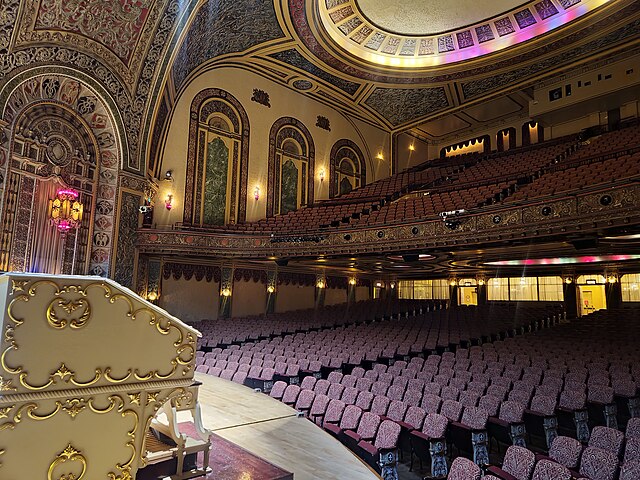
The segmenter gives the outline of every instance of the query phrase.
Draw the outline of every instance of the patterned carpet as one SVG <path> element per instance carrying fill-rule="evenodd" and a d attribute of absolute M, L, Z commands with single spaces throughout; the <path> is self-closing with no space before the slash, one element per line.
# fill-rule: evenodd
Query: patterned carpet
<path fill-rule="evenodd" d="M 212 470 L 205 480 L 293 480 L 293 475 L 266 461 L 256 456 L 244 449 L 213 433 L 209 464 Z M 195 437 L 195 429 L 192 423 L 180 423 L 179 428 L 182 433 Z M 201 455 L 198 462 L 202 461 Z"/>

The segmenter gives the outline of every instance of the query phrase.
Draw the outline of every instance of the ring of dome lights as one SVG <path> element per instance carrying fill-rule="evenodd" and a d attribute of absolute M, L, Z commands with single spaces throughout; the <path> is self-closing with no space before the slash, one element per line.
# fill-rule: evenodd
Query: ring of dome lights
<path fill-rule="evenodd" d="M 401 32 L 397 31 L 400 22 L 397 18 L 392 22 L 381 21 L 370 4 L 376 0 L 326 0 L 319 2 L 316 13 L 332 40 L 351 54 L 373 64 L 404 68 L 419 68 L 447 64 L 482 56 L 522 43 L 556 29 L 610 2 L 612 0 L 534 0 L 524 4 L 504 1 L 498 2 L 500 6 L 516 3 L 515 7 L 505 13 L 461 27 L 442 32 L 416 34 L 416 22 L 412 22 Z M 435 25 L 435 29 L 455 25 L 449 20 Z M 404 3 L 417 3 L 406 0 Z"/>

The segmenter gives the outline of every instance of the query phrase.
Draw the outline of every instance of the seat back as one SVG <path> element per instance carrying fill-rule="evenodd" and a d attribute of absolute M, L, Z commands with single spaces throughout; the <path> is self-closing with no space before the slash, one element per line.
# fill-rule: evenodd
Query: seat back
<path fill-rule="evenodd" d="M 379 415 L 386 415 L 390 405 L 391 401 L 389 398 L 383 395 L 376 395 L 373 400 L 370 411 Z"/>
<path fill-rule="evenodd" d="M 536 465 L 533 473 L 532 480 L 570 480 L 572 477 L 571 472 L 565 466 L 546 459 L 541 459 Z"/>
<path fill-rule="evenodd" d="M 533 452 L 523 447 L 513 445 L 508 448 L 504 458 L 502 469 L 514 477 L 518 480 L 530 480 L 535 466 L 535 456 Z"/>
<path fill-rule="evenodd" d="M 578 468 L 583 447 L 579 441 L 570 437 L 562 436 L 558 436 L 553 441 L 549 450 L 549 456 L 555 461 L 570 469 L 575 470 Z"/>
<path fill-rule="evenodd" d="M 331 399 L 327 407 L 323 421 L 326 423 L 330 423 L 339 424 L 342 418 L 346 405 L 341 400 Z"/>
<path fill-rule="evenodd" d="M 426 413 L 424 409 L 416 406 L 410 406 L 407 410 L 405 415 L 404 422 L 409 425 L 413 428 L 419 430 L 422 428 L 424 421 L 426 417 Z"/>
<path fill-rule="evenodd" d="M 634 460 L 632 461 L 626 461 L 622 466 L 620 471 L 619 480 L 636 480 L 640 479 L 640 460 Z"/>
<path fill-rule="evenodd" d="M 377 432 L 374 444 L 375 447 L 380 450 L 389 450 L 397 448 L 399 436 L 400 436 L 401 428 L 397 423 L 389 420 L 384 420 L 380 425 Z"/>
<path fill-rule="evenodd" d="M 624 440 L 624 434 L 617 429 L 601 426 L 597 426 L 592 430 L 588 445 L 588 446 L 595 447 L 613 452 L 618 458 L 622 452 L 622 447 Z"/>
<path fill-rule="evenodd" d="M 458 457 L 453 461 L 447 480 L 480 480 L 481 476 L 481 472 L 480 467 L 467 458 L 462 457 Z"/>
<path fill-rule="evenodd" d="M 361 418 L 358 426 L 357 433 L 362 439 L 374 439 L 376 435 L 379 426 L 381 422 L 380 416 L 371 412 L 364 412 Z"/>
<path fill-rule="evenodd" d="M 583 453 L 579 473 L 589 478 L 601 480 L 614 480 L 618 467 L 618 458 L 613 452 L 595 447 L 586 447 Z"/>
<path fill-rule="evenodd" d="M 360 408 L 354 405 L 347 405 L 343 413 L 340 423 L 340 428 L 344 430 L 353 430 L 357 429 L 361 417 L 363 412 Z"/>
<path fill-rule="evenodd" d="M 431 413 L 426 416 L 423 426 L 422 432 L 426 435 L 431 439 L 435 439 L 444 438 L 449 421 L 448 418 L 443 415 L 435 413 Z"/>
<path fill-rule="evenodd" d="M 286 382 L 282 381 L 278 381 L 273 384 L 273 385 L 271 390 L 269 394 L 271 397 L 279 400 L 283 397 L 285 390 L 288 386 Z"/>

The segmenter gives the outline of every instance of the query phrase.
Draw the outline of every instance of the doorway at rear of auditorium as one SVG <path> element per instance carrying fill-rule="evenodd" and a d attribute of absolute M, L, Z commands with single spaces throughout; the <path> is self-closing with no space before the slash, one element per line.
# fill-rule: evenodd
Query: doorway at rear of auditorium
<path fill-rule="evenodd" d="M 459 281 L 458 296 L 458 305 L 471 305 L 476 306 L 478 305 L 477 290 L 477 283 L 476 279 L 472 278 L 464 278 Z"/>
<path fill-rule="evenodd" d="M 582 316 L 595 312 L 595 311 L 607 308 L 606 302 L 605 281 L 605 277 L 601 275 L 583 275 L 578 277 L 576 284 L 578 291 L 577 299 L 579 308 L 578 309 L 579 315 Z"/>

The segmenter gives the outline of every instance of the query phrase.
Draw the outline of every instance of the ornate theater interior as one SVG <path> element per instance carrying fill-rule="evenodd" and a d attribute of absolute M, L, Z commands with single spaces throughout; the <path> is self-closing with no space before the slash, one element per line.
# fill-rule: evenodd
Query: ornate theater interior
<path fill-rule="evenodd" d="M 0 293 L 3 308 L 0 347 L 0 479 L 94 480 L 217 478 L 221 480 L 482 478 L 628 480 L 640 477 L 640 233 L 640 2 L 633 0 L 454 0 L 444 3 L 433 0 L 3 0 L 0 5 Z"/>

